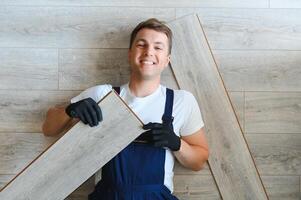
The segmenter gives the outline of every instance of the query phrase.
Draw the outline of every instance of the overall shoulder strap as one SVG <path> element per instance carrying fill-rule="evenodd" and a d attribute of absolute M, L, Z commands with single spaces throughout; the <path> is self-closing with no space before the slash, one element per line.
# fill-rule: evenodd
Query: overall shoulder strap
<path fill-rule="evenodd" d="M 172 89 L 166 88 L 166 97 L 165 106 L 164 115 L 163 113 L 162 119 L 163 123 L 169 123 L 171 122 L 172 124 L 173 119 L 172 112 L 173 108 L 174 92 Z"/>

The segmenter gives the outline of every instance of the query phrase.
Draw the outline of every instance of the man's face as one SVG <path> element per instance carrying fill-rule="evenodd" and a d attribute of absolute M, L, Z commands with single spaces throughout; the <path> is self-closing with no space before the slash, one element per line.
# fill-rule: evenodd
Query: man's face
<path fill-rule="evenodd" d="M 129 61 L 132 70 L 131 73 L 135 76 L 140 79 L 146 80 L 150 80 L 160 78 L 161 73 L 165 68 L 168 64 L 170 60 L 168 40 L 167 36 L 163 33 L 150 29 L 144 28 L 139 31 L 136 36 L 134 40 L 131 48 L 128 53 Z"/>

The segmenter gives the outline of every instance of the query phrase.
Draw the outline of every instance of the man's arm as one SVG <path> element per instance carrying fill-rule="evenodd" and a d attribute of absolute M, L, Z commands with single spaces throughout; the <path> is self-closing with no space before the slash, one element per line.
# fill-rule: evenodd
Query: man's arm
<path fill-rule="evenodd" d="M 69 117 L 66 113 L 65 110 L 65 108 L 69 105 L 67 104 L 63 105 L 58 105 L 54 107 L 52 107 L 47 111 L 46 118 L 42 126 L 42 130 L 45 136 L 55 136 L 67 131 L 68 130 L 75 124 L 80 120 L 78 119 Z"/>
<path fill-rule="evenodd" d="M 207 141 L 206 141 L 204 128 L 201 128 L 200 130 L 191 135 L 181 137 L 181 145 L 179 150 L 178 151 L 174 151 L 174 154 L 177 159 L 182 165 L 195 171 L 198 171 L 202 169 L 209 156 L 209 150 Z"/>
<path fill-rule="evenodd" d="M 47 113 L 46 119 L 42 127 L 43 133 L 47 136 L 54 136 L 67 131 L 76 123 L 80 120 L 85 124 L 89 124 L 90 127 L 97 126 L 102 119 L 102 113 L 100 108 L 96 102 L 90 97 L 81 100 L 77 102 L 69 104 L 68 106 L 64 105 L 65 106 L 55 106 L 54 108 L 50 108 Z"/>

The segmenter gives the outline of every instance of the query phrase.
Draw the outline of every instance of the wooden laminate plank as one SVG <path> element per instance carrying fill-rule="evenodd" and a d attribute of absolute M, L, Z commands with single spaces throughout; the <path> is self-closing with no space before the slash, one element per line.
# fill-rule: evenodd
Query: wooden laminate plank
<path fill-rule="evenodd" d="M 215 50 L 213 53 L 227 89 L 231 91 L 301 91 L 301 68 L 299 66 L 301 62 L 301 51 L 281 51 L 241 50 L 234 51 L 230 50 Z"/>
<path fill-rule="evenodd" d="M 185 15 L 193 13 L 197 13 L 199 16 L 210 45 L 212 49 L 217 50 L 217 49 L 222 50 L 301 50 L 301 35 L 300 22 L 301 14 L 300 9 L 248 9 L 240 8 L 242 9 L 212 8 L 176 8 L 176 17 L 178 18 Z"/>
<path fill-rule="evenodd" d="M 262 176 L 263 182 L 266 187 L 268 195 L 270 200 L 300 200 L 299 185 L 299 177 L 297 176 Z"/>
<path fill-rule="evenodd" d="M 0 89 L 45 89 L 49 90 L 54 89 L 58 89 L 58 54 L 57 50 L 51 49 L 34 49 L 2 48 L 0 52 L 0 61 L 1 59 L 0 68 Z"/>
<path fill-rule="evenodd" d="M 27 6 L 31 5 L 48 6 L 103 6 L 126 7 L 161 7 L 159 8 L 166 7 L 236 7 L 240 8 L 244 7 L 257 8 L 268 8 L 269 2 L 268 0 L 259 1 L 255 3 L 251 0 L 230 0 L 226 1 L 222 0 L 178 0 L 180 1 L 167 0 L 163 1 L 157 0 L 150 1 L 146 0 L 138 0 L 134 1 L 130 0 L 109 0 L 105 1 L 93 0 L 88 0 L 84 1 L 78 0 L 54 0 L 50 1 L 44 0 L 33 0 L 29 1 L 15 0 L 2 0 L 0 5 L 23 5 Z"/>
<path fill-rule="evenodd" d="M 115 92 L 110 92 L 106 97 L 101 100 L 99 104 L 102 109 L 104 120 L 96 127 L 91 128 L 85 125 L 81 122 L 78 123 L 56 142 L 51 146 L 34 161 L 0 192 L 0 199 L 13 200 L 40 199 L 62 200 L 95 173 L 99 169 L 132 141 L 143 131 L 141 122 Z"/>
<path fill-rule="evenodd" d="M 261 175 L 271 175 L 275 176 L 280 175 L 286 176 L 287 175 L 301 175 L 301 134 L 247 134 L 245 135 L 249 145 L 257 167 Z"/>
<path fill-rule="evenodd" d="M 83 90 L 89 87 L 101 84 L 105 84 L 109 83 L 115 86 L 120 86 L 120 76 L 126 72 L 130 71 L 129 66 L 127 59 L 127 49 L 61 49 L 59 52 L 59 88 L 62 90 Z"/>
<path fill-rule="evenodd" d="M 223 199 L 267 199 L 267 195 L 245 140 L 226 91 L 218 71 L 213 57 L 200 23 L 196 15 L 190 15 L 174 21 L 168 24 L 173 29 L 174 37 L 174 46 L 172 54 L 172 62 L 171 64 L 180 88 L 192 92 L 198 101 L 203 114 L 206 130 L 206 135 L 208 139 L 210 150 L 209 163 L 213 174 Z"/>
<path fill-rule="evenodd" d="M 244 92 L 228 92 L 230 100 L 232 104 L 240 125 L 242 127 L 243 133 L 244 131 L 244 99 Z"/>
<path fill-rule="evenodd" d="M 246 92 L 245 95 L 245 132 L 248 133 L 288 133 L 301 133 L 301 96 L 301 92 Z"/>
<path fill-rule="evenodd" d="M 16 175 L 13 174 L 0 174 L 0 190 Z"/>
<path fill-rule="evenodd" d="M 301 2 L 298 0 L 284 0 L 286 1 L 282 0 L 269 0 L 270 2 L 270 8 L 301 8 Z"/>
<path fill-rule="evenodd" d="M 119 9 L 119 7 L 68 7 L 18 6 L 2 6 L 0 9 L 0 47 L 23 47 L 46 48 L 128 48 L 130 33 L 137 24 L 142 21 L 155 16 L 160 19 L 167 21 L 175 18 L 175 8 L 140 8 L 132 7 Z"/>
<path fill-rule="evenodd" d="M 174 190 L 174 194 L 182 200 L 192 199 L 196 199 L 198 196 L 198 199 L 204 199 L 208 200 L 215 199 L 221 199 L 221 198 L 214 180 L 212 176 L 208 175 L 175 175 L 174 178 L 174 182 L 175 186 Z"/>
<path fill-rule="evenodd" d="M 69 101 L 73 97 L 79 94 L 81 91 L 71 91 L 33 90 L 0 90 L 0 128 L 0 132 L 33 132 L 37 133 L 42 131 L 41 128 L 43 121 L 45 118 L 46 113 L 50 106 L 53 106 L 57 104 L 63 104 Z"/>
<path fill-rule="evenodd" d="M 35 158 L 57 139 L 57 137 L 46 137 L 41 133 L 6 133 L 4 132 L 0 134 L 0 174 L 16 174 L 19 172 L 25 167 Z"/>

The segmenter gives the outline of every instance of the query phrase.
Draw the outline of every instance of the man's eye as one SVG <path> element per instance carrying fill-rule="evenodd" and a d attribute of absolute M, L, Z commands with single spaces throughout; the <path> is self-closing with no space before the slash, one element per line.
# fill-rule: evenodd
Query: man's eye
<path fill-rule="evenodd" d="M 161 47 L 155 47 L 155 49 L 159 50 L 163 50 L 162 49 Z"/>
<path fill-rule="evenodd" d="M 137 44 L 138 47 L 143 47 L 145 45 L 143 44 Z"/>

